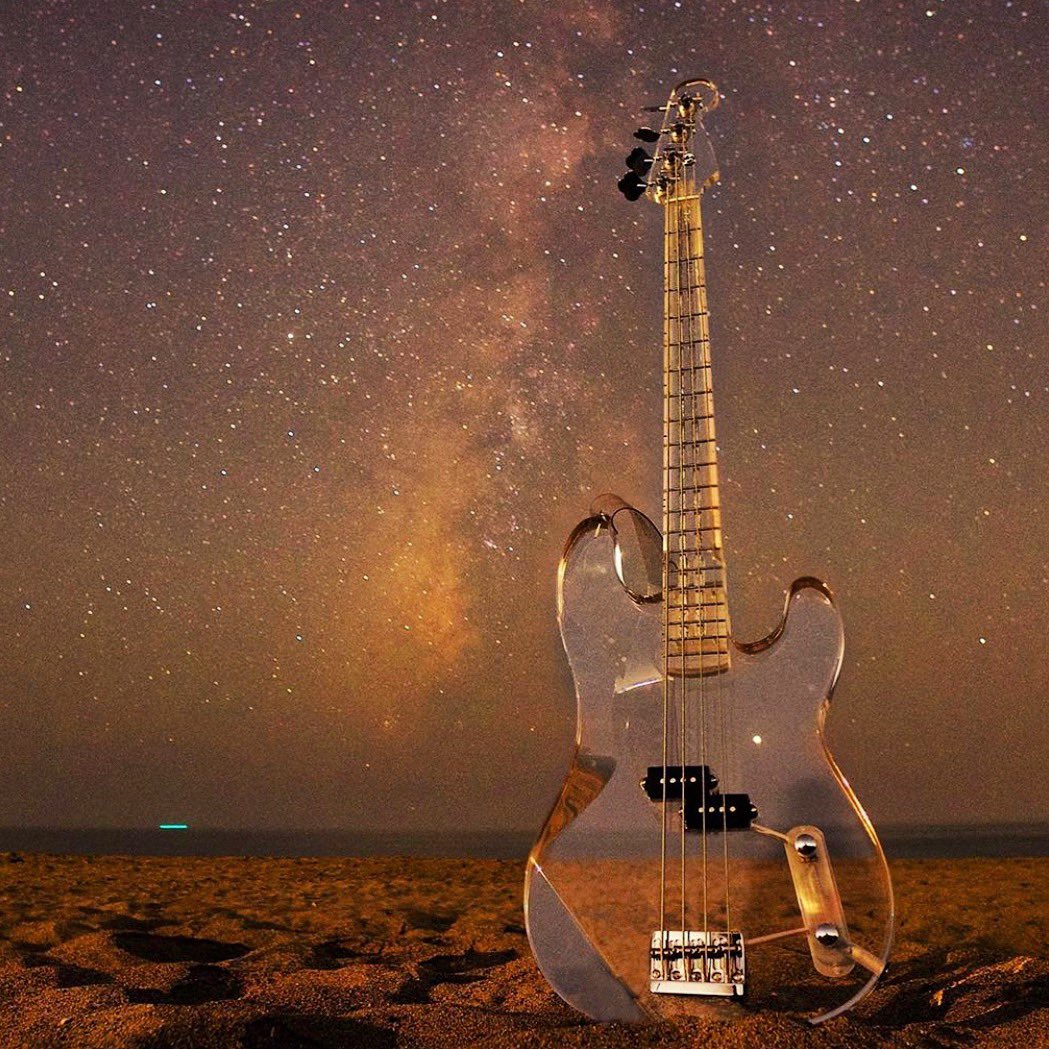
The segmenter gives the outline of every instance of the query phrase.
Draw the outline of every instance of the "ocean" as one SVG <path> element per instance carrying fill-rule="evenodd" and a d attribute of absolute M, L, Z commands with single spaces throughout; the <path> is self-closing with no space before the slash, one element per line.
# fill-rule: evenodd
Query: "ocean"
<path fill-rule="evenodd" d="M 0 828 L 0 852 L 37 852 L 98 855 L 305 856 L 381 856 L 452 857 L 524 860 L 534 839 L 534 831 L 396 832 L 365 830 L 238 830 L 191 827 L 185 830 L 94 828 Z M 1049 856 L 1049 824 L 999 824 L 974 826 L 885 826 L 878 830 L 889 859 Z"/>

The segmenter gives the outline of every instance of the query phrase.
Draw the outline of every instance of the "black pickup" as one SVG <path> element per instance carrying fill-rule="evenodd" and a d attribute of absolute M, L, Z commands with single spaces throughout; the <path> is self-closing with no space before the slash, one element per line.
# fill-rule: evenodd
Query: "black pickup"
<path fill-rule="evenodd" d="M 640 785 L 652 802 L 682 802 L 685 830 L 712 833 L 748 829 L 759 813 L 746 793 L 721 794 L 718 790 L 718 779 L 707 765 L 687 765 L 650 766 Z"/>
<path fill-rule="evenodd" d="M 691 804 L 687 799 L 684 808 L 685 830 L 713 833 L 725 830 L 744 830 L 749 828 L 758 815 L 757 809 L 752 803 L 747 793 L 715 794 L 706 797 L 706 813 L 704 822 L 703 799 L 697 799 Z"/>
<path fill-rule="evenodd" d="M 716 793 L 718 783 L 717 778 L 706 765 L 669 765 L 649 767 L 641 785 L 650 800 L 658 802 L 682 799 L 683 792 L 687 802 L 695 802 L 702 805 L 703 796 L 710 797 Z M 664 775 L 667 781 L 664 786 Z"/>

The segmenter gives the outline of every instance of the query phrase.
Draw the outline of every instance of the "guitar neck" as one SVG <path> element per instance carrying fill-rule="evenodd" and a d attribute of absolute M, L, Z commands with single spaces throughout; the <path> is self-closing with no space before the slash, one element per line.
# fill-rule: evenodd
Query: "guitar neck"
<path fill-rule="evenodd" d="M 667 596 L 667 652 L 670 671 L 686 674 L 712 673 L 727 669 L 729 661 L 729 621 L 721 522 L 707 300 L 704 271 L 700 195 L 692 179 L 685 178 L 679 183 L 680 191 L 665 202 L 664 337 L 664 592 Z"/>

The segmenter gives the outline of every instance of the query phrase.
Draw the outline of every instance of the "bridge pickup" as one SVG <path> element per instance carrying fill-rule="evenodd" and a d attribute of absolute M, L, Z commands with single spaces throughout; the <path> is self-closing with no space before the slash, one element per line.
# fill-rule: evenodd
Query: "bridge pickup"
<path fill-rule="evenodd" d="M 686 799 L 683 815 L 686 830 L 712 833 L 724 831 L 745 830 L 750 828 L 751 824 L 758 816 L 758 811 L 751 801 L 748 794 L 742 793 L 721 794 L 716 793 L 707 795 L 705 801 L 705 812 L 702 798 Z"/>
<path fill-rule="evenodd" d="M 669 801 L 680 801 L 684 795 L 686 801 L 701 804 L 705 793 L 708 799 L 716 793 L 718 784 L 717 778 L 706 765 L 686 765 L 650 766 L 641 784 L 649 799 L 656 802 Z M 664 788 L 664 776 L 667 781 Z"/>

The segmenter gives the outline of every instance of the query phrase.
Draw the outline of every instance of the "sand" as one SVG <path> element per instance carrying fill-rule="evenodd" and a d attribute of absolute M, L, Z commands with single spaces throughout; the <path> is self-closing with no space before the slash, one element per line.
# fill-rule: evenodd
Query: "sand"
<path fill-rule="evenodd" d="M 610 1026 L 587 1022 L 560 1001 L 543 980 L 530 956 L 521 913 L 521 863 L 471 860 L 88 857 L 0 853 L 0 1049 L 12 1047 L 218 1047 L 569 1046 L 855 1047 L 860 1046 L 1049 1046 L 1049 859 L 904 860 L 893 865 L 901 921 L 893 965 L 877 991 L 848 1016 L 814 1028 L 791 1014 L 755 1016 L 737 1024 Z"/>

